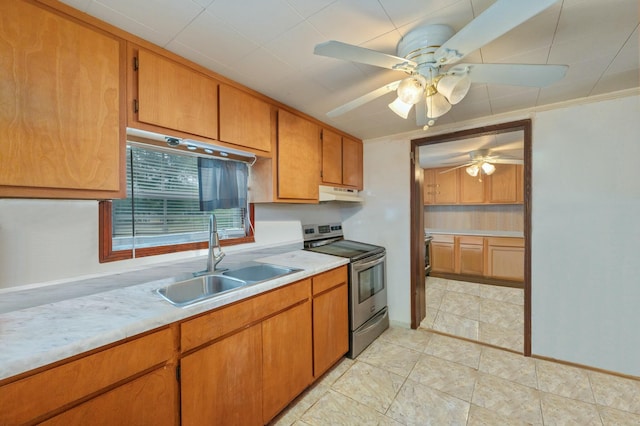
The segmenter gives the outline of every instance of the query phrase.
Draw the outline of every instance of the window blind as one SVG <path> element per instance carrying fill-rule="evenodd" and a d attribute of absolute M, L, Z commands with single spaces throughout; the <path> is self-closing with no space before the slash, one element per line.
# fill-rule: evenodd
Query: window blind
<path fill-rule="evenodd" d="M 165 149 L 129 143 L 127 147 L 127 198 L 113 201 L 113 250 L 149 247 L 203 241 L 208 241 L 208 221 L 211 211 L 200 211 L 197 156 L 178 151 L 172 152 Z M 246 207 L 244 208 L 220 209 L 215 210 L 220 239 L 242 237 L 246 235 Z"/>

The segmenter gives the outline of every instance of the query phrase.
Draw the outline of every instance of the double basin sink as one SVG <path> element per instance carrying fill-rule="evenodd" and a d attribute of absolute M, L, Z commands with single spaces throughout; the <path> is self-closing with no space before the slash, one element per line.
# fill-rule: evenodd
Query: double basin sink
<path fill-rule="evenodd" d="M 225 271 L 204 272 L 194 273 L 194 277 L 173 283 L 156 290 L 158 294 L 175 306 L 182 307 L 198 302 L 253 284 L 282 277 L 302 270 L 293 268 L 269 264 L 258 264 Z"/>

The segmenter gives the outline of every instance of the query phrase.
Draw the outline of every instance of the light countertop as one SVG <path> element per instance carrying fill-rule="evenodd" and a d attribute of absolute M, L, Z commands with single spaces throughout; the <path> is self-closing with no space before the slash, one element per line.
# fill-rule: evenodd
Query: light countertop
<path fill-rule="evenodd" d="M 0 353 L 0 379 L 6 378 L 187 318 L 266 291 L 303 279 L 348 263 L 349 259 L 296 249 L 289 251 L 264 249 L 251 254 L 228 255 L 220 266 L 232 269 L 243 262 L 251 261 L 281 265 L 303 270 L 283 277 L 251 285 L 181 308 L 173 306 L 153 291 L 158 288 L 175 281 L 175 277 L 201 270 L 206 263 L 206 257 L 147 268 L 148 269 L 71 283 L 67 285 L 11 292 L 2 294 L 0 306 L 0 339 L 2 346 Z"/>
<path fill-rule="evenodd" d="M 525 234 L 521 231 L 510 231 L 488 230 L 477 230 L 441 229 L 425 228 L 425 233 L 429 235 L 439 234 L 454 235 L 486 236 L 489 237 L 516 237 L 523 238 Z"/>

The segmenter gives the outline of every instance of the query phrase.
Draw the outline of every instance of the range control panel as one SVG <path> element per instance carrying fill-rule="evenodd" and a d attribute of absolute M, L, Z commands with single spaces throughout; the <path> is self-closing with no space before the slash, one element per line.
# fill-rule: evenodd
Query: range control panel
<path fill-rule="evenodd" d="M 331 223 L 327 224 L 320 224 L 304 225 L 302 226 L 303 232 L 303 237 L 304 241 L 330 238 L 339 237 L 343 237 L 342 225 L 339 223 Z"/>

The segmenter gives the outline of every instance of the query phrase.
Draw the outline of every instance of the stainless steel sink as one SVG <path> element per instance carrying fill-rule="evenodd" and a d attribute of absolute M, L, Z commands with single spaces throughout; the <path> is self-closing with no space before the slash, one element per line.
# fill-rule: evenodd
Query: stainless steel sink
<path fill-rule="evenodd" d="M 292 268 L 269 264 L 258 264 L 260 265 L 247 266 L 245 267 L 227 271 L 222 273 L 222 275 L 239 279 L 249 283 L 254 283 L 276 278 L 301 271 L 301 269 Z"/>
<path fill-rule="evenodd" d="M 210 298 L 241 287 L 247 285 L 246 281 L 229 276 L 217 275 L 204 275 L 190 279 L 174 283 L 162 288 L 156 290 L 161 296 L 174 305 L 181 307 Z"/>

